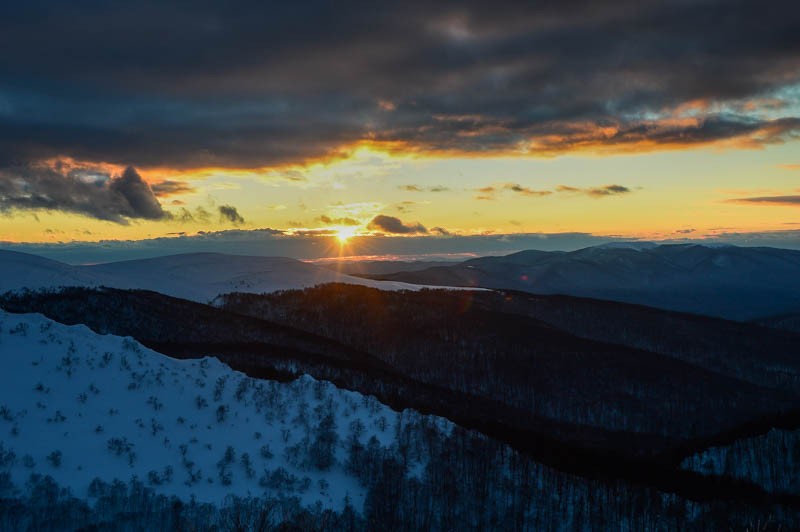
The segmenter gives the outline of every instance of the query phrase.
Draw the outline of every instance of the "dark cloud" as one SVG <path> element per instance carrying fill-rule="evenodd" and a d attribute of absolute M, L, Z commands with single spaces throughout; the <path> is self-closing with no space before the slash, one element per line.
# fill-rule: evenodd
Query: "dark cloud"
<path fill-rule="evenodd" d="M 201 206 L 199 206 L 192 211 L 182 206 L 179 210 L 169 213 L 169 219 L 183 223 L 197 222 L 206 223 L 210 222 L 211 218 L 211 214 L 208 210 Z"/>
<path fill-rule="evenodd" d="M 623 186 L 613 184 L 615 185 L 609 185 L 602 187 L 589 189 L 589 194 L 594 195 L 608 195 L 623 194 L 631 192 L 630 188 Z"/>
<path fill-rule="evenodd" d="M 151 189 L 156 197 L 166 197 L 174 195 L 184 194 L 194 192 L 195 188 L 188 183 L 181 181 L 169 180 L 165 180 L 158 183 L 151 184 Z"/>
<path fill-rule="evenodd" d="M 195 213 L 194 215 L 196 220 L 198 220 L 202 222 L 206 222 L 210 221 L 211 217 L 211 213 L 203 207 L 200 206 L 195 209 Z"/>
<path fill-rule="evenodd" d="M 764 205 L 791 206 L 800 206 L 800 195 L 784 195 L 782 196 L 766 196 L 758 197 L 738 198 L 727 201 L 733 203 L 755 204 Z"/>
<path fill-rule="evenodd" d="M 110 177 L 101 173 L 89 174 L 79 171 L 63 173 L 51 167 L 20 167 L 0 169 L 0 211 L 27 210 L 44 210 L 69 212 L 126 225 L 130 219 L 160 220 L 171 217 L 162 207 L 151 189 L 133 167 L 128 167 L 121 175 Z"/>
<path fill-rule="evenodd" d="M 341 225 L 356 226 L 362 224 L 358 220 L 348 217 L 343 217 L 333 218 L 326 215 L 321 216 L 316 219 L 324 224 L 333 225 Z"/>
<path fill-rule="evenodd" d="M 594 2 L 586 0 L 518 3 L 476 2 L 383 2 L 366 8 L 358 2 L 312 2 L 280 4 L 251 1 L 231 3 L 198 0 L 117 2 L 112 10 L 96 2 L 4 2 L 0 12 L 0 167 L 57 157 L 143 166 L 202 167 L 258 167 L 339 155 L 341 146 L 362 140 L 389 141 L 431 152 L 556 154 L 584 150 L 629 151 L 724 143 L 755 146 L 797 138 L 800 125 L 789 89 L 800 81 L 800 5 L 790 0 L 765 3 L 748 0 Z"/>
<path fill-rule="evenodd" d="M 174 219 L 183 223 L 188 223 L 194 221 L 195 219 L 193 215 L 189 210 L 182 206 L 177 213 L 173 213 L 173 217 Z"/>
<path fill-rule="evenodd" d="M 319 237 L 325 237 L 336 236 L 338 233 L 338 231 L 334 229 L 299 229 L 293 232 L 292 236 L 304 238 Z"/>
<path fill-rule="evenodd" d="M 226 221 L 231 223 L 235 225 L 244 224 L 245 222 L 244 218 L 240 215 L 236 207 L 229 205 L 219 205 L 218 210 L 221 223 Z"/>
<path fill-rule="evenodd" d="M 404 224 L 399 218 L 383 215 L 376 215 L 368 225 L 368 229 L 390 234 L 425 234 L 429 232 L 424 226 L 418 223 L 412 224 Z"/>
<path fill-rule="evenodd" d="M 211 214 L 202 206 L 190 210 L 182 206 L 183 202 L 174 199 L 171 204 L 180 208 L 172 211 L 164 210 L 157 197 L 186 192 L 193 190 L 188 184 L 176 181 L 163 181 L 150 187 L 133 167 L 127 167 L 121 175 L 111 176 L 101 171 L 83 167 L 69 168 L 58 163 L 52 167 L 39 165 L 0 169 L 0 211 L 5 212 L 46 210 L 73 213 L 125 225 L 134 219 L 171 221 L 183 223 L 198 222 L 207 223 L 211 221 Z M 245 222 L 234 206 L 224 205 L 219 207 L 220 221 L 226 221 L 237 225 Z"/>
<path fill-rule="evenodd" d="M 161 206 L 150 187 L 141 177 L 133 167 L 127 167 L 124 171 L 121 176 L 113 178 L 108 182 L 108 189 L 111 195 L 121 198 L 130 207 L 131 213 L 130 217 L 137 217 L 149 219 L 159 219 L 164 217 L 164 212 Z"/>
<path fill-rule="evenodd" d="M 604 185 L 606 186 L 597 187 L 581 188 L 563 185 L 558 186 L 556 189 L 557 192 L 567 193 L 582 194 L 597 198 L 631 193 L 633 191 L 628 187 L 616 184 Z"/>

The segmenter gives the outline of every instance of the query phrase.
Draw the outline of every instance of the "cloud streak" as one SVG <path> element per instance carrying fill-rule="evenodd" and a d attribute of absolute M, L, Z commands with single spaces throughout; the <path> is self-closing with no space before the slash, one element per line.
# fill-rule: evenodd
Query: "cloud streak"
<path fill-rule="evenodd" d="M 191 193 L 196 191 L 196 189 L 188 183 L 181 181 L 169 180 L 165 180 L 160 182 L 151 184 L 151 189 L 156 197 L 167 197 L 175 195 L 186 194 Z"/>
<path fill-rule="evenodd" d="M 504 183 L 506 184 L 492 185 L 475 189 L 478 194 L 474 198 L 478 200 L 495 200 L 500 192 L 509 191 L 518 195 L 530 197 L 542 197 L 557 194 L 586 195 L 595 198 L 601 198 L 631 193 L 632 191 L 629 187 L 613 184 L 597 187 L 581 188 L 564 185 L 560 185 L 553 190 L 538 190 L 515 183 Z"/>
<path fill-rule="evenodd" d="M 596 198 L 600 198 L 630 193 L 633 191 L 628 187 L 616 184 L 604 185 L 606 186 L 597 187 L 581 188 L 563 185 L 558 186 L 556 189 L 557 192 L 565 193 L 584 194 Z"/>
<path fill-rule="evenodd" d="M 350 217 L 331 217 L 327 215 L 323 215 L 317 218 L 317 220 L 322 223 L 329 225 L 335 225 L 356 226 L 362 223 L 357 220 Z"/>
<path fill-rule="evenodd" d="M 408 192 L 434 192 L 432 193 L 446 192 L 450 190 L 449 187 L 442 186 L 438 185 L 432 186 L 424 186 L 413 184 L 408 184 L 406 185 L 400 185 L 398 188 L 401 190 Z"/>
<path fill-rule="evenodd" d="M 800 206 L 800 195 L 780 195 L 778 196 L 765 196 L 757 197 L 739 198 L 728 200 L 728 202 L 732 203 L 749 204 L 783 206 Z"/>

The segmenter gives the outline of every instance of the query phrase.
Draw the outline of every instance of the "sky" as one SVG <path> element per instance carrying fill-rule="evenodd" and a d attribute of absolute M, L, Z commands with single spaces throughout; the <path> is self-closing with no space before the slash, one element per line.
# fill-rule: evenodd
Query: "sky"
<path fill-rule="evenodd" d="M 324 256 L 458 256 L 529 248 L 568 249 L 613 240 L 705 240 L 800 247 L 800 4 L 789 1 L 693 1 L 427 2 L 264 2 L 43 0 L 0 4 L 0 240 L 6 248 L 37 250 L 77 261 L 103 260 L 103 249 L 121 256 L 207 250 L 314 258 Z"/>

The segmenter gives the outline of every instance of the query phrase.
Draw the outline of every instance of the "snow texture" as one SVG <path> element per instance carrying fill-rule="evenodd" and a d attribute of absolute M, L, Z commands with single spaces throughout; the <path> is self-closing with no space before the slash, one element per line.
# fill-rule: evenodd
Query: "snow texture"
<path fill-rule="evenodd" d="M 228 494 L 243 496 L 295 496 L 305 505 L 321 503 L 323 507 L 341 511 L 347 496 L 356 510 L 362 509 L 366 489 L 345 470 L 346 440 L 358 425 L 362 443 L 374 436 L 382 446 L 393 446 L 398 428 L 421 418 L 414 410 L 399 413 L 369 397 L 305 376 L 289 383 L 250 379 L 213 358 L 176 360 L 151 351 L 130 338 L 96 334 L 83 325 L 64 326 L 37 314 L 16 315 L 0 312 L 0 469 L 10 471 L 17 487 L 23 485 L 31 473 L 49 475 L 79 498 L 89 498 L 92 479 L 128 481 L 135 476 L 160 493 L 219 505 Z M 327 414 L 335 419 L 333 462 L 322 470 L 307 453 Z M 448 421 L 437 418 L 433 421 L 448 434 L 452 426 Z M 411 464 L 409 471 L 422 471 L 425 464 Z"/>

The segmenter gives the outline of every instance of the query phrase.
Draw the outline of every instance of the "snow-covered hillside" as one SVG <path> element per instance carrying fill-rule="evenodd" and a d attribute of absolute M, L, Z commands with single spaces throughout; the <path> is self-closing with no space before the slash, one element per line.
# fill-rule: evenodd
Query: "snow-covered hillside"
<path fill-rule="evenodd" d="M 685 469 L 708 475 L 723 475 L 752 482 L 772 492 L 780 492 L 800 494 L 800 430 L 785 430 L 774 428 L 765 433 L 754 437 L 740 439 L 727 446 L 713 447 L 685 459 L 681 465 Z"/>
<path fill-rule="evenodd" d="M 334 282 L 364 285 L 386 290 L 419 289 L 419 285 L 397 282 L 362 279 L 289 258 L 230 255 L 215 253 L 196 253 L 86 266 L 74 266 L 23 253 L 0 250 L 0 292 L 25 288 L 32 289 L 51 288 L 63 286 L 104 286 L 116 288 L 152 290 L 176 297 L 207 303 L 219 295 L 236 291 L 258 293 L 305 287 Z"/>
<path fill-rule="evenodd" d="M 134 475 L 159 493 L 218 504 L 229 494 L 240 496 L 294 496 L 304 505 L 317 504 L 340 511 L 347 498 L 358 511 L 363 505 L 365 490 L 347 470 L 348 450 L 354 442 L 389 447 L 410 427 L 424 418 L 411 410 L 399 414 L 374 399 L 305 376 L 289 384 L 251 379 L 214 359 L 174 360 L 145 348 L 130 338 L 96 334 L 84 326 L 64 326 L 38 315 L 0 313 L 0 470 L 9 471 L 16 486 L 23 486 L 32 473 L 49 475 L 79 498 L 91 498 L 92 479 L 129 481 Z M 411 475 L 424 469 L 424 458 L 411 459 L 407 467 Z M 448 433 L 450 422 L 425 416 L 425 421 Z"/>
<path fill-rule="evenodd" d="M 93 277 L 104 280 L 105 285 L 117 288 L 147 289 L 182 298 L 203 302 L 207 302 L 221 294 L 233 292 L 263 293 L 296 288 L 303 288 L 325 283 L 338 282 L 363 285 L 388 290 L 419 289 L 419 286 L 400 282 L 368 280 L 343 274 L 305 262 L 283 257 L 265 257 L 230 255 L 214 253 L 194 253 L 112 263 L 84 267 Z"/>
<path fill-rule="evenodd" d="M 0 291 L 15 290 L 22 288 L 50 288 L 62 286 L 97 286 L 100 282 L 91 273 L 80 268 L 56 261 L 30 254 L 4 250 L 0 250 Z"/>

